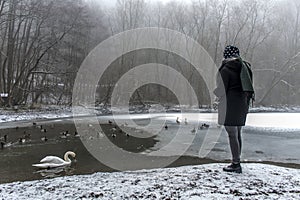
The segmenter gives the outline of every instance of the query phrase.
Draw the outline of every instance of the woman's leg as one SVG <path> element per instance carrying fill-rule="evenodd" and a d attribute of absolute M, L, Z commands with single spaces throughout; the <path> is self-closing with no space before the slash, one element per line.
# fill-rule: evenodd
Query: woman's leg
<path fill-rule="evenodd" d="M 242 126 L 239 126 L 237 127 L 238 131 L 238 138 L 240 149 L 240 155 L 241 157 L 242 147 L 242 141 L 241 134 Z"/>
<path fill-rule="evenodd" d="M 238 127 L 236 126 L 225 126 L 225 128 L 228 134 L 229 138 L 229 142 L 231 150 L 232 156 L 232 163 L 236 164 L 240 163 L 240 157 L 241 147 L 239 139 L 239 135 Z"/>

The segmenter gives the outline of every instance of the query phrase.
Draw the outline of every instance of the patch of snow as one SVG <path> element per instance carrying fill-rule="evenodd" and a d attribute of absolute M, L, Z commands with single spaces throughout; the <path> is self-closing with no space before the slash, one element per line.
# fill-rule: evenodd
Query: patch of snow
<path fill-rule="evenodd" d="M 300 199 L 300 170 L 280 167 L 262 164 L 242 164 L 243 170 L 243 174 L 227 173 L 222 171 L 222 167 L 226 166 L 226 164 L 206 164 L 208 165 L 188 166 L 181 167 L 121 172 L 105 173 L 97 173 L 90 175 L 84 175 L 68 176 L 41 180 L 22 182 L 15 182 L 0 185 L 0 197 L 7 200 L 26 199 L 91 199 L 95 198 L 108 199 L 241 199 L 245 198 L 250 199 Z"/>
<path fill-rule="evenodd" d="M 250 112 L 256 113 L 259 112 L 300 112 L 300 106 L 294 106 L 283 105 L 279 106 L 262 106 L 252 107 L 250 108 Z"/>
<path fill-rule="evenodd" d="M 72 114 L 71 107 L 50 106 L 46 106 L 39 109 L 16 109 L 10 110 L 4 109 L 0 109 L 0 123 L 3 122 L 7 122 L 20 121 L 27 120 L 46 119 L 63 118 L 72 116 Z"/>

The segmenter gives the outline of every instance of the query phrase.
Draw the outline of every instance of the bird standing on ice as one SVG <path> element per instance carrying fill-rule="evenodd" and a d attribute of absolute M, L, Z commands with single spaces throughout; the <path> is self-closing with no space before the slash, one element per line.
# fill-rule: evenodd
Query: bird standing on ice
<path fill-rule="evenodd" d="M 191 131 L 192 133 L 196 133 L 195 125 L 194 127 Z"/>

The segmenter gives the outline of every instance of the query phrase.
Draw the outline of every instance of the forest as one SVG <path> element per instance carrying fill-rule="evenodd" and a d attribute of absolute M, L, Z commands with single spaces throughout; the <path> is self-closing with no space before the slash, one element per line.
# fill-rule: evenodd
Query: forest
<path fill-rule="evenodd" d="M 0 105 L 7 107 L 22 105 L 28 105 L 32 106 L 48 104 L 71 105 L 73 86 L 77 71 L 85 58 L 96 45 L 109 37 L 124 31 L 143 27 L 160 27 L 178 31 L 194 39 L 208 52 L 218 67 L 222 60 L 222 54 L 224 47 L 228 44 L 233 44 L 239 47 L 243 58 L 251 63 L 254 74 L 254 80 L 256 95 L 255 106 L 284 105 L 292 106 L 300 104 L 300 2 L 296 0 L 210 0 L 172 1 L 166 3 L 142 0 L 117 0 L 115 5 L 111 7 L 101 1 L 91 0 L 0 0 Z M 114 70 L 108 71 L 99 84 L 97 104 L 109 104 L 109 98 L 113 89 L 116 77 L 120 77 L 133 63 L 126 60 L 146 54 L 151 54 L 151 50 L 142 52 L 133 52 L 129 55 L 123 56 L 112 64 Z M 133 100 L 138 103 L 151 102 L 173 102 L 173 94 L 167 89 L 157 85 L 143 87 L 137 90 L 134 95 Z M 183 74 L 192 74 L 192 68 L 186 63 L 178 61 Z M 203 100 L 202 104 L 208 104 L 209 100 L 205 96 L 205 92 L 199 92 Z M 202 77 L 190 77 L 191 81 L 196 85 Z M 197 89 L 205 91 L 205 85 L 201 84 Z M 111 79 L 111 83 L 106 82 Z"/>

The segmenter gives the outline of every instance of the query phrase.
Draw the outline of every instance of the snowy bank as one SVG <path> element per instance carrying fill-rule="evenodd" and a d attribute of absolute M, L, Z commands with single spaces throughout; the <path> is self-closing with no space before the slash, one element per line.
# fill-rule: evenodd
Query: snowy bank
<path fill-rule="evenodd" d="M 48 119 L 62 118 L 67 117 L 71 117 L 72 115 L 72 111 L 71 107 L 53 106 L 46 106 L 48 107 L 44 107 L 37 109 L 19 109 L 15 110 L 11 109 L 4 109 L 0 108 L 0 123 L 3 122 L 7 122 L 20 121 L 27 120 Z"/>
<path fill-rule="evenodd" d="M 107 107 L 100 105 L 96 107 L 80 106 L 76 107 L 76 109 L 82 109 L 84 110 L 83 114 L 78 116 L 84 116 L 84 113 L 90 113 L 98 115 L 109 115 L 113 113 L 116 114 L 128 114 L 128 112 L 131 114 L 161 113 L 181 113 L 182 109 L 186 112 L 193 113 L 216 113 L 216 111 L 207 107 L 200 108 L 185 106 L 164 106 L 164 107 L 154 104 L 155 105 L 139 106 L 129 106 L 129 112 L 127 107 Z M 20 108 L 16 109 L 8 109 L 0 108 L 0 122 L 10 122 L 27 120 L 29 121 L 34 120 L 45 119 L 66 118 L 71 117 L 78 114 L 72 113 L 72 107 L 68 106 L 62 106 L 51 105 L 47 106 L 43 106 L 37 109 Z M 249 113 L 273 113 L 275 112 L 280 113 L 300 113 L 300 106 L 277 106 L 265 107 L 261 106 L 259 107 L 250 108 Z"/>
<path fill-rule="evenodd" d="M 98 173 L 90 175 L 81 175 L 61 177 L 57 178 L 24 182 L 17 182 L 0 185 L 0 197 L 4 199 L 90 199 L 96 198 L 107 199 L 300 199 L 300 170 L 280 167 L 262 164 L 243 164 L 243 174 L 226 173 L 222 171 L 222 167 L 226 166 L 226 164 L 206 164 L 208 165 L 188 166 L 175 168 L 171 168 L 144 170 L 128 172 Z"/>

